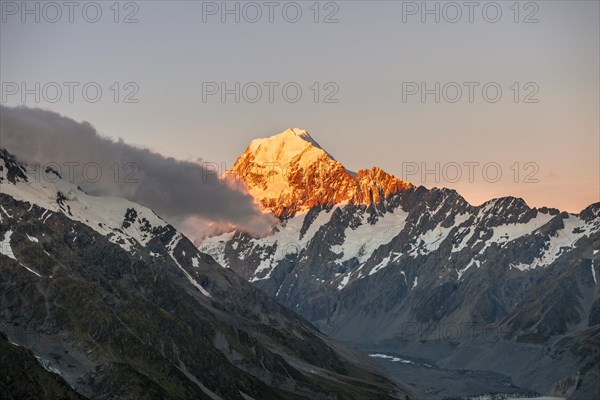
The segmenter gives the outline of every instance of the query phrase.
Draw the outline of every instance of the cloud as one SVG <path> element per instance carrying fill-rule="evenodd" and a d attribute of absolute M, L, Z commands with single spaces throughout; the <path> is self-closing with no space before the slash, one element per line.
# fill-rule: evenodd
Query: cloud
<path fill-rule="evenodd" d="M 99 135 L 93 126 L 87 122 L 80 123 L 56 113 L 39 109 L 0 106 L 0 147 L 5 148 L 23 161 L 59 165 L 63 178 L 79 185 L 90 194 L 102 196 L 109 195 L 122 197 L 150 208 L 178 228 L 197 239 L 206 232 L 234 227 L 256 233 L 265 232 L 273 221 L 271 216 L 262 212 L 248 193 L 242 187 L 222 181 L 216 174 L 199 163 L 178 160 L 164 156 L 149 150 L 130 145 L 121 140 L 117 141 Z M 210 225 L 207 231 L 202 224 Z"/>

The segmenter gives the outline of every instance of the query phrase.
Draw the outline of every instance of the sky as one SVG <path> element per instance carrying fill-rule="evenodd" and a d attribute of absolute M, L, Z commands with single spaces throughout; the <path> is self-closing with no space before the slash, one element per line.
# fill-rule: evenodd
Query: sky
<path fill-rule="evenodd" d="M 91 124 L 103 135 L 183 160 L 199 160 L 230 167 L 252 139 L 274 135 L 290 127 L 306 129 L 318 143 L 351 171 L 376 166 L 418 185 L 456 188 L 473 205 L 495 197 L 510 195 L 524 198 L 530 206 L 550 206 L 575 213 L 600 199 L 600 62 L 599 1 L 475 2 L 472 9 L 463 2 L 346 1 L 328 2 L 204 2 L 198 1 L 76 2 L 71 10 L 61 2 L 1 2 L 0 69 L 3 105 L 39 107 Z"/>

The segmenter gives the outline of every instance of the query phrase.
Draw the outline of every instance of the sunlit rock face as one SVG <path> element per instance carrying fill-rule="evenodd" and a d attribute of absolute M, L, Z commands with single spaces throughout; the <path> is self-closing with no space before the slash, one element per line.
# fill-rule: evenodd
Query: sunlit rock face
<path fill-rule="evenodd" d="M 377 167 L 367 170 L 361 170 L 356 174 L 349 171 L 321 147 L 306 131 L 295 128 L 291 128 L 270 138 L 254 140 L 237 160 L 231 170 L 227 172 L 228 179 L 239 179 L 245 184 L 252 196 L 268 210 L 281 218 L 288 218 L 300 212 L 305 212 L 316 206 L 330 206 L 343 203 L 370 204 L 382 202 L 385 198 L 411 187 L 410 183 L 398 179 Z"/>

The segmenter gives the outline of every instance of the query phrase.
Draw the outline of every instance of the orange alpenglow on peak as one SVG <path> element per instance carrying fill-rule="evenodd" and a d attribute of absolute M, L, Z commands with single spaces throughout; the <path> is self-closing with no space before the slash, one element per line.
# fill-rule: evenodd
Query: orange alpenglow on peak
<path fill-rule="evenodd" d="M 360 188 L 359 192 L 363 197 L 358 201 L 362 203 L 379 203 L 389 196 L 412 187 L 412 184 L 403 180 L 397 178 L 389 174 L 380 168 L 376 166 L 368 170 L 362 169 L 357 172 L 356 180 Z"/>
<path fill-rule="evenodd" d="M 394 194 L 410 188 L 411 184 L 395 177 L 376 167 L 366 170 L 360 170 L 355 176 L 329 154 L 305 130 L 290 128 L 272 137 L 253 140 L 227 173 L 227 177 L 241 180 L 245 185 L 252 196 L 265 208 L 279 217 L 284 218 L 306 211 L 315 206 L 322 205 L 330 206 L 342 203 L 357 203 L 366 204 L 377 203 Z"/>

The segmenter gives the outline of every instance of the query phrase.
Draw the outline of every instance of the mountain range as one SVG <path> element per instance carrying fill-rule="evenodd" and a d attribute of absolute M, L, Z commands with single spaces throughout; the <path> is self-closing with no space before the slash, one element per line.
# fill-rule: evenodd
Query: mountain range
<path fill-rule="evenodd" d="M 385 377 L 384 371 L 367 355 L 329 338 L 306 321 L 200 251 L 182 234 L 151 210 L 121 198 L 91 196 L 49 166 L 45 172 L 54 179 L 39 179 L 28 166 L 6 150 L 0 150 L 0 347 L 0 398 L 5 399 L 271 399 L 393 399 L 420 398 L 411 389 L 397 384 Z"/>
<path fill-rule="evenodd" d="M 498 399 L 544 395 L 586 400 L 600 397 L 600 202 L 574 214 L 551 208 L 531 208 L 520 198 L 504 197 L 473 206 L 454 190 L 413 185 L 376 167 L 352 173 L 303 130 L 294 127 L 272 137 L 253 140 L 222 179 L 244 189 L 276 221 L 266 235 L 239 229 L 208 238 L 196 245 L 153 210 L 119 197 L 93 196 L 48 165 L 43 174 L 31 173 L 33 160 L 21 160 L 8 149 L 0 149 L 0 398 L 145 399 Z"/>
<path fill-rule="evenodd" d="M 225 176 L 243 182 L 251 196 L 280 219 L 269 234 L 258 236 L 237 230 L 203 240 L 200 249 L 331 336 L 373 353 L 399 382 L 410 382 L 433 398 L 449 398 L 492 393 L 549 394 L 576 399 L 591 399 L 600 394 L 600 292 L 598 284 L 600 277 L 600 203 L 594 203 L 576 215 L 551 208 L 531 208 L 521 198 L 507 197 L 493 199 L 475 207 L 453 190 L 412 185 L 376 167 L 353 173 L 340 164 L 304 130 L 292 128 L 270 138 L 253 140 Z M 470 379 L 464 379 L 464 371 L 470 371 Z"/>

